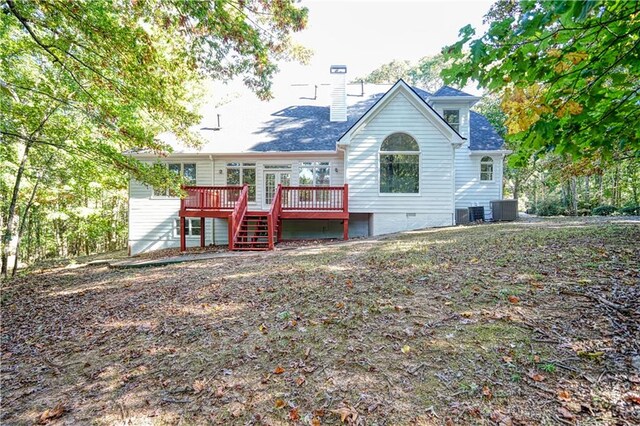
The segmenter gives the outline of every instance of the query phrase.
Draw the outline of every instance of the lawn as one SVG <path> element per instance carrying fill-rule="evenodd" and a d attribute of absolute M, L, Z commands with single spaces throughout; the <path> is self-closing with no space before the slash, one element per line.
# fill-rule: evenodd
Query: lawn
<path fill-rule="evenodd" d="M 2 287 L 2 424 L 218 424 L 449 424 L 638 424 L 640 420 L 640 223 L 549 221 L 419 231 L 377 240 L 362 240 L 145 269 L 114 270 L 103 266 L 50 269 L 16 278 Z"/>

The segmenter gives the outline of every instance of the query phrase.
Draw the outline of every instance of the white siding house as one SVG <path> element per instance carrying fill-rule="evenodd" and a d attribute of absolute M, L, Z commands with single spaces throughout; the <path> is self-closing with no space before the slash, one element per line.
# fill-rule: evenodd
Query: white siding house
<path fill-rule="evenodd" d="M 333 87 L 298 85 L 270 102 L 238 99 L 219 107 L 206 109 L 201 126 L 197 129 L 206 143 L 197 149 L 185 147 L 171 135 L 160 135 L 160 139 L 173 147 L 173 152 L 160 159 L 149 153 L 131 154 L 143 161 L 165 163 L 173 170 L 190 176 L 192 184 L 204 187 L 248 184 L 249 188 L 247 211 L 269 211 L 275 185 L 307 188 L 320 186 L 341 187 L 348 183 L 348 228 L 350 237 L 375 235 L 427 227 L 454 225 L 456 208 L 483 205 L 488 214 L 490 201 L 502 198 L 502 160 L 508 152 L 502 149 L 502 140 L 483 117 L 469 109 L 480 99 L 445 86 L 433 95 L 400 81 L 393 86 L 345 85 L 346 66 L 332 67 Z M 132 180 L 129 189 L 129 248 L 131 254 L 164 248 L 180 246 L 179 225 L 180 199 Z M 281 221 L 282 239 L 338 237 L 347 226 L 346 220 L 324 219 L 319 217 L 314 220 L 289 219 Z M 228 218 L 206 217 L 204 244 L 229 244 Z M 201 244 L 200 218 L 187 218 L 185 224 L 186 246 Z"/>

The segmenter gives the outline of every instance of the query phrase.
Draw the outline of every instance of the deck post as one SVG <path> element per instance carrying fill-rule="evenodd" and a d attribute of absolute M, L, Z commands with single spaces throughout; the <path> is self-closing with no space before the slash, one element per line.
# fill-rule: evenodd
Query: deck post
<path fill-rule="evenodd" d="M 349 210 L 348 209 L 348 184 L 344 184 L 343 199 L 343 212 L 348 214 Z M 348 230 L 348 224 L 349 220 L 347 215 L 347 220 L 346 218 L 343 222 L 343 237 L 344 241 L 349 239 Z"/>
<path fill-rule="evenodd" d="M 205 219 L 206 218 L 202 217 L 200 219 L 200 244 L 201 248 L 204 248 L 205 246 Z"/>
<path fill-rule="evenodd" d="M 228 217 L 228 244 L 229 250 L 233 250 L 234 248 L 233 236 L 234 218 L 233 214 Z"/>
<path fill-rule="evenodd" d="M 180 248 L 181 252 L 187 251 L 186 250 L 186 238 L 185 231 L 186 223 L 186 219 L 183 215 L 180 218 Z"/>

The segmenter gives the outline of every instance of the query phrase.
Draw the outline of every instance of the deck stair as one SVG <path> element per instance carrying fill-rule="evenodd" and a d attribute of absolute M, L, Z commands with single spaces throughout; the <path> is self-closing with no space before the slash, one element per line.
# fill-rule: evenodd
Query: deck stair
<path fill-rule="evenodd" d="M 248 211 L 243 218 L 240 227 L 233 245 L 235 250 L 245 251 L 268 250 L 270 249 L 269 240 L 269 234 L 273 235 L 275 245 L 276 232 L 269 233 L 269 227 L 268 212 L 254 211 Z"/>

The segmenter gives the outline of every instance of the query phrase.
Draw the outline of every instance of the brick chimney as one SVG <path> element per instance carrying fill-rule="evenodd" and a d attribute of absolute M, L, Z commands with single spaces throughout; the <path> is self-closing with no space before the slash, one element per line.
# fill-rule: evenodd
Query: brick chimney
<path fill-rule="evenodd" d="M 333 65 L 330 67 L 331 81 L 331 93 L 330 116 L 330 122 L 342 122 L 347 121 L 346 89 L 346 79 L 347 67 L 344 65 Z"/>

